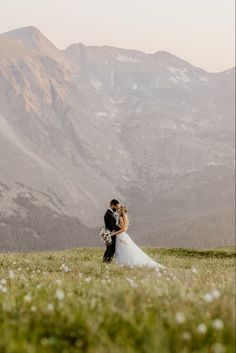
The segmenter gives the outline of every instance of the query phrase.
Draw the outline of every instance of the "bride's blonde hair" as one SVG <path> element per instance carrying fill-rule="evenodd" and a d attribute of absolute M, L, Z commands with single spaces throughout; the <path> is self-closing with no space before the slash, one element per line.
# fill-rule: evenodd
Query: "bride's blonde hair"
<path fill-rule="evenodd" d="M 126 228 L 128 228 L 129 224 L 129 220 L 128 216 L 127 212 L 128 214 L 128 210 L 126 206 L 122 205 L 120 207 L 120 216 L 122 216 L 123 217 Z"/>

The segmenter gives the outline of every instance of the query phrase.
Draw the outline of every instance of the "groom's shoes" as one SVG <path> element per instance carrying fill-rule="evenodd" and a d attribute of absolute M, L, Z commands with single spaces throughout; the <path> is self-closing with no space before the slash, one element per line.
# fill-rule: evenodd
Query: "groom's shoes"
<path fill-rule="evenodd" d="M 109 258 L 104 258 L 103 261 L 103 263 L 110 263 L 111 261 L 111 259 Z"/>

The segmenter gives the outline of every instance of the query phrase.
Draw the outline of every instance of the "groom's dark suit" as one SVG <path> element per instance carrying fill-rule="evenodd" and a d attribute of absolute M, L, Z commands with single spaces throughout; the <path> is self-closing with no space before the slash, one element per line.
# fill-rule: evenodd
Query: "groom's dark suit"
<path fill-rule="evenodd" d="M 116 223 L 116 219 L 111 209 L 108 209 L 104 216 L 105 228 L 112 232 L 113 231 L 119 231 L 120 229 L 120 228 Z M 103 261 L 106 262 L 111 262 L 115 252 L 116 236 L 112 236 L 112 243 L 108 245 L 107 244 L 106 250 L 104 254 Z"/>

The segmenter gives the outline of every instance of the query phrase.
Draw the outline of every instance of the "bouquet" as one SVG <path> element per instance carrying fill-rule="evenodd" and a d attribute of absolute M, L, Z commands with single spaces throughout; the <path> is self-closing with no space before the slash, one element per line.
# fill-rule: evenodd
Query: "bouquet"
<path fill-rule="evenodd" d="M 111 244 L 112 240 L 112 236 L 110 231 L 106 229 L 102 228 L 104 229 L 101 229 L 100 234 L 99 233 L 101 240 L 102 241 L 107 245 Z"/>

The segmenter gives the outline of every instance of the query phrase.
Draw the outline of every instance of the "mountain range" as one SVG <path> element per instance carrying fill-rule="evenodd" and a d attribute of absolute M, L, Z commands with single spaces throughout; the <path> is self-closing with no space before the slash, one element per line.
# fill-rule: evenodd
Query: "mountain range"
<path fill-rule="evenodd" d="M 0 34 L 0 250 L 32 250 L 99 245 L 98 228 L 103 225 L 103 214 L 110 200 L 115 197 L 128 206 L 130 215 L 130 233 L 141 245 L 198 247 L 231 245 L 234 240 L 234 163 L 235 67 L 219 73 L 210 73 L 187 62 L 165 51 L 159 51 L 153 54 L 105 46 L 86 46 L 82 44 L 74 44 L 61 51 L 35 27 L 27 27 Z"/>

